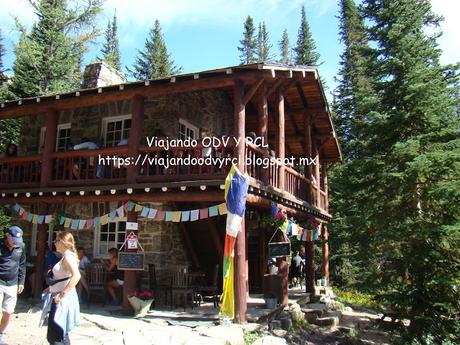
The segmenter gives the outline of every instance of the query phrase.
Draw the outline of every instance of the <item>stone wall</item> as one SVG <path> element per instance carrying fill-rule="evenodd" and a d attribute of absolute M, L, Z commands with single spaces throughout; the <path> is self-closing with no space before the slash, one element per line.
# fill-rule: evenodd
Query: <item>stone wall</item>
<path fill-rule="evenodd" d="M 146 137 L 157 135 L 160 130 L 170 138 L 177 138 L 179 131 L 179 118 L 183 119 L 200 129 L 206 129 L 213 135 L 230 135 L 233 131 L 233 106 L 228 96 L 225 92 L 217 90 L 208 90 L 210 91 L 195 92 L 178 94 L 165 97 L 145 100 L 145 116 L 142 143 L 147 144 Z M 71 140 L 73 144 L 79 144 L 85 136 L 94 142 L 100 139 L 103 133 L 102 120 L 107 117 L 131 114 L 131 101 L 118 101 L 101 105 L 60 111 L 59 118 L 59 124 L 71 123 Z M 40 132 L 40 128 L 45 125 L 46 115 L 29 116 L 23 120 L 20 149 L 20 155 L 37 154 Z"/>

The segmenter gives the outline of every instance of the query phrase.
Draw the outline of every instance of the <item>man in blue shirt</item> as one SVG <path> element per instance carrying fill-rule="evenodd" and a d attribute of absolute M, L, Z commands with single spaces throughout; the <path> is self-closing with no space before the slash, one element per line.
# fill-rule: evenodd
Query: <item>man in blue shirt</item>
<path fill-rule="evenodd" d="M 17 226 L 12 226 L 3 230 L 4 234 L 3 241 L 0 241 L 0 297 L 2 300 L 2 317 L 0 323 L 0 344 L 4 344 L 3 334 L 8 325 L 15 308 L 18 294 L 22 293 L 24 289 L 26 266 L 26 258 L 23 240 L 23 230 Z"/>

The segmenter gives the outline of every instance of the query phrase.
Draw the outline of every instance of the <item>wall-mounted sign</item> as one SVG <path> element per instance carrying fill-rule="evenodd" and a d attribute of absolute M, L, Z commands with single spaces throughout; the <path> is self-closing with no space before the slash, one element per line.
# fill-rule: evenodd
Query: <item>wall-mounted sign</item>
<path fill-rule="evenodd" d="M 126 222 L 126 230 L 138 230 L 138 223 L 136 222 Z"/>
<path fill-rule="evenodd" d="M 138 249 L 138 237 L 136 234 L 132 233 L 127 237 L 127 249 L 129 250 Z"/>

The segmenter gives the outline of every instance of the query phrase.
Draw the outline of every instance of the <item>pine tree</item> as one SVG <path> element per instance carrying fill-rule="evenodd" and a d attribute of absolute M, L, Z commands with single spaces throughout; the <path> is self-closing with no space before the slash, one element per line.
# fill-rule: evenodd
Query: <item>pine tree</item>
<path fill-rule="evenodd" d="M 120 54 L 118 34 L 117 19 L 116 13 L 115 12 L 112 21 L 109 20 L 105 34 L 105 41 L 101 51 L 103 55 L 102 60 L 117 70 L 121 72 L 121 67 Z"/>
<path fill-rule="evenodd" d="M 3 56 L 6 54 L 5 49 L 3 45 L 3 37 L 0 28 L 0 87 L 5 78 L 4 75 L 5 71 L 3 63 Z"/>
<path fill-rule="evenodd" d="M 272 46 L 270 45 L 269 40 L 269 36 L 268 32 L 266 28 L 265 22 L 261 22 L 263 23 L 259 23 L 258 33 L 257 44 L 257 61 L 262 62 L 266 62 L 270 60 L 271 59 L 270 50 Z"/>
<path fill-rule="evenodd" d="M 138 55 L 135 62 L 133 71 L 130 70 L 130 72 L 136 80 L 145 80 L 166 77 L 180 72 L 181 68 L 175 66 L 173 60 L 171 60 L 170 55 L 167 50 L 166 44 L 162 33 L 159 21 L 157 19 L 154 26 L 150 31 L 145 43 L 145 47 L 143 51 L 138 50 Z"/>
<path fill-rule="evenodd" d="M 312 36 L 309 25 L 307 21 L 304 5 L 301 9 L 301 23 L 298 31 L 298 35 L 296 47 L 294 49 L 296 55 L 295 58 L 295 63 L 299 65 L 316 66 L 319 64 L 320 54 L 316 50 L 316 44 Z"/>
<path fill-rule="evenodd" d="M 38 19 L 29 33 L 18 22 L 18 27 L 21 32 L 21 37 L 15 48 L 16 60 L 13 67 L 14 75 L 11 89 L 16 97 L 27 97 L 74 90 L 79 87 L 81 76 L 81 65 L 86 46 L 90 42 L 97 36 L 94 19 L 101 10 L 102 0 L 93 0 L 88 2 L 85 8 L 76 3 L 74 8 L 70 8 L 66 0 L 30 0 L 29 2 L 36 12 Z"/>
<path fill-rule="evenodd" d="M 284 29 L 282 38 L 279 42 L 278 45 L 280 50 L 280 54 L 281 58 L 280 58 L 279 62 L 283 64 L 290 64 L 290 53 L 289 38 L 288 33 L 286 29 Z"/>
<path fill-rule="evenodd" d="M 255 57 L 257 42 L 255 38 L 255 31 L 252 17 L 248 16 L 244 24 L 244 29 L 243 38 L 240 42 L 240 47 L 237 48 L 240 52 L 240 58 L 241 64 L 248 64 L 255 63 L 256 61 Z"/>
<path fill-rule="evenodd" d="M 450 82 L 445 76 L 446 68 L 439 63 L 440 52 L 436 41 L 438 34 L 428 35 L 426 28 L 439 26 L 440 18 L 432 12 L 429 0 L 367 0 L 364 4 L 365 17 L 370 24 L 369 30 L 374 61 L 372 66 L 376 90 L 382 97 L 376 106 L 368 132 L 373 141 L 369 141 L 369 157 L 367 167 L 371 169 L 367 184 L 361 189 L 363 207 L 368 225 L 375 233 L 374 240 L 381 243 L 372 254 L 380 262 L 381 274 L 376 278 L 383 293 L 380 300 L 385 301 L 399 314 L 399 318 L 411 320 L 407 337 L 422 344 L 447 342 L 458 343 L 460 327 L 460 288 L 460 211 L 457 204 L 460 199 L 460 155 L 459 122 L 455 112 L 455 102 L 450 89 Z"/>

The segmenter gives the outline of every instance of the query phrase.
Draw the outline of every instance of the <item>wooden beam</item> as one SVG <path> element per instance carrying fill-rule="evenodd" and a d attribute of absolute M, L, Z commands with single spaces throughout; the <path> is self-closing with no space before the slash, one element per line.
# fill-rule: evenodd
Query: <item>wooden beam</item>
<path fill-rule="evenodd" d="M 128 142 L 128 157 L 137 157 L 139 153 L 139 146 L 141 141 L 143 128 L 144 124 L 144 97 L 140 95 L 135 95 L 131 102 L 131 115 L 132 113 L 131 125 Z M 134 184 L 136 181 L 139 167 L 134 164 L 130 164 L 127 168 L 127 183 Z"/>
<path fill-rule="evenodd" d="M 284 102 L 284 95 L 278 90 L 276 94 L 276 99 L 277 119 L 278 117 L 277 126 L 277 133 L 278 157 L 284 161 L 285 155 L 285 125 Z M 279 166 L 279 188 L 284 191 L 285 185 L 285 172 L 284 165 Z"/>
<path fill-rule="evenodd" d="M 37 256 L 35 262 L 35 274 L 34 289 L 33 294 L 34 298 L 38 299 L 43 291 L 43 285 L 45 273 L 45 252 L 47 237 L 48 224 L 39 224 L 37 234 Z M 38 213 L 43 214 L 48 214 L 49 210 L 49 206 L 40 202 L 39 206 Z M 32 222 L 30 225 L 32 226 Z"/>
<path fill-rule="evenodd" d="M 268 103 L 266 93 L 267 91 L 266 84 L 263 84 L 263 89 L 259 96 L 257 105 L 258 127 L 258 135 L 263 138 L 264 144 L 268 144 L 268 122 L 269 124 L 268 118 L 269 114 L 268 113 Z M 261 180 L 266 184 L 268 184 L 269 177 L 269 173 L 268 169 L 262 169 L 261 176 Z M 269 156 L 268 148 L 263 148 L 265 159 Z"/>
<path fill-rule="evenodd" d="M 125 270 L 124 273 L 123 296 L 123 309 L 125 313 L 132 314 L 134 311 L 128 299 L 128 294 L 129 294 L 137 290 L 137 275 L 141 273 L 141 272 L 130 270 Z M 127 222 L 132 222 L 137 223 L 138 217 L 138 213 L 133 210 L 127 212 Z M 132 231 L 137 235 L 139 230 L 133 231 L 135 230 L 126 230 L 125 233 L 126 238 Z M 123 248 L 127 251 L 133 251 L 126 248 Z M 134 252 L 138 252 L 135 249 Z"/>
<path fill-rule="evenodd" d="M 0 197 L 0 205 L 13 205 L 17 202 L 19 203 L 30 204 L 38 202 L 41 202 L 49 204 L 72 203 L 108 202 L 113 201 L 121 201 L 129 199 L 138 202 L 220 202 L 224 201 L 224 191 L 192 191 L 185 193 L 180 191 L 178 192 L 152 193 L 148 193 L 127 195 L 126 193 L 113 195 L 109 194 L 99 195 L 75 195 L 37 196 L 33 197 L 19 196 L 13 196 Z"/>
<path fill-rule="evenodd" d="M 307 114 L 304 129 L 305 136 L 306 152 L 306 157 L 310 162 L 312 158 L 312 146 L 311 123 L 311 118 L 312 117 Z M 310 182 L 308 189 L 307 187 L 307 191 L 306 200 L 311 204 L 313 204 L 313 190 L 312 185 Z M 307 164 L 304 170 L 305 176 L 308 180 L 312 181 L 312 166 L 309 164 Z"/>
<path fill-rule="evenodd" d="M 52 109 L 48 111 L 46 118 L 46 123 L 45 140 L 44 147 L 42 155 L 42 162 L 40 182 L 40 187 L 46 187 L 46 186 L 51 178 L 52 168 L 52 158 L 51 154 L 55 151 L 56 143 L 57 127 L 59 119 L 59 115 L 57 111 Z"/>
<path fill-rule="evenodd" d="M 309 107 L 307 99 L 306 99 L 304 94 L 303 91 L 300 81 L 296 82 L 296 88 L 298 92 L 300 98 L 302 102 L 304 108 L 308 108 Z"/>
<path fill-rule="evenodd" d="M 267 92 L 266 95 L 267 98 L 273 93 L 278 90 L 281 85 L 282 85 L 284 81 L 283 79 L 278 79 L 280 80 L 277 80 Z"/>
<path fill-rule="evenodd" d="M 328 230 L 326 224 L 322 224 L 322 274 L 323 276 L 326 280 L 326 286 L 329 286 L 329 256 L 328 235 Z"/>
<path fill-rule="evenodd" d="M 256 82 L 248 91 L 244 96 L 243 99 L 243 103 L 246 107 L 247 104 L 252 98 L 259 88 L 264 82 L 266 80 L 263 77 L 256 81 Z"/>
<path fill-rule="evenodd" d="M 204 77 L 199 79 L 187 79 L 185 80 L 178 78 L 176 83 L 166 82 L 162 80 L 149 82 L 148 85 L 144 83 L 137 85 L 131 85 L 127 84 L 125 89 L 113 88 L 107 87 L 102 94 L 97 93 L 97 89 L 93 90 L 80 90 L 80 97 L 75 97 L 75 92 L 56 97 L 42 97 L 40 103 L 36 103 L 35 99 L 28 99 L 24 100 L 25 104 L 18 106 L 15 104 L 5 103 L 4 107 L 0 109 L 0 119 L 17 118 L 25 116 L 34 116 L 38 114 L 45 113 L 51 109 L 60 110 L 85 107 L 132 99 L 136 94 L 148 98 L 156 98 L 177 93 L 191 92 L 198 91 L 231 87 L 233 86 L 236 78 L 248 82 L 253 82 L 260 73 L 235 73 L 231 75 L 213 76 Z"/>
<path fill-rule="evenodd" d="M 235 242 L 235 273 L 234 277 L 235 303 L 235 321 L 238 323 L 245 323 L 247 318 L 247 283 L 246 260 L 246 240 L 245 219 L 244 214 L 240 230 Z M 236 80 L 234 87 L 234 130 L 236 138 L 243 139 L 245 136 L 245 106 L 243 102 L 244 84 L 242 80 Z M 234 150 L 235 156 L 238 161 L 237 167 L 243 174 L 245 171 L 245 145 L 240 145 Z"/>

